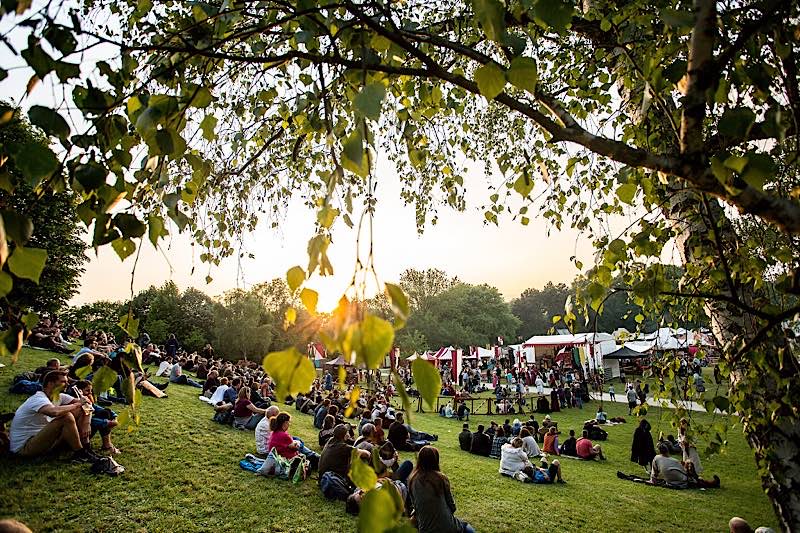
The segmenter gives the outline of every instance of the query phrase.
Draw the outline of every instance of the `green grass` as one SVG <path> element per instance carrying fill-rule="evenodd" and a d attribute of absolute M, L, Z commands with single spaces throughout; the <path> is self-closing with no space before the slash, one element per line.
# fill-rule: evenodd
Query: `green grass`
<path fill-rule="evenodd" d="M 211 422 L 211 408 L 197 400 L 197 388 L 170 385 L 168 399 L 145 398 L 141 427 L 130 433 L 120 431 L 113 440 L 124 452 L 118 459 L 127 471 L 118 478 L 92 476 L 85 465 L 73 465 L 62 459 L 24 461 L 14 458 L 0 462 L 0 518 L 13 517 L 26 523 L 35 531 L 223 531 L 324 532 L 355 531 L 357 521 L 344 513 L 343 503 L 326 501 L 318 491 L 315 478 L 298 485 L 255 476 L 238 468 L 238 460 L 254 449 L 252 432 L 241 432 Z M 707 476 L 717 473 L 722 479 L 722 490 L 678 491 L 645 486 L 617 479 L 615 471 L 644 472 L 627 459 L 635 422 L 609 428 L 609 440 L 602 444 L 610 460 L 602 462 L 561 461 L 568 485 L 524 485 L 497 474 L 498 461 L 469 455 L 458 448 L 457 437 L 461 423 L 426 414 L 415 414 L 411 422 L 416 428 L 438 434 L 442 468 L 451 480 L 459 517 L 470 521 L 480 531 L 542 530 L 589 531 L 724 531 L 731 516 L 739 515 L 756 525 L 777 525 L 768 502 L 759 485 L 751 453 L 738 429 L 732 430 L 726 454 L 703 460 Z M 42 365 L 51 353 L 25 349 L 16 365 L 0 369 L 0 411 L 12 411 L 25 398 L 6 392 L 14 374 Z M 290 409 L 293 419 L 290 430 L 316 449 L 316 433 L 309 417 Z M 594 404 L 581 411 L 573 409 L 553 415 L 562 430 L 578 429 L 582 420 L 593 415 Z M 649 416 L 657 436 L 658 429 L 668 429 L 654 410 Z M 626 406 L 606 405 L 609 416 L 627 415 Z M 472 417 L 471 426 L 491 420 L 487 417 Z"/>

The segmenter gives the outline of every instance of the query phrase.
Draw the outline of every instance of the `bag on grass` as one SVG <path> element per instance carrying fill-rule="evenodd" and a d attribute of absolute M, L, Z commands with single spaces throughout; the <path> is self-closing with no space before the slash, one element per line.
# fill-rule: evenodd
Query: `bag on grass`
<path fill-rule="evenodd" d="M 323 494 L 327 499 L 334 500 L 346 501 L 347 499 L 353 491 L 353 490 L 349 482 L 334 472 L 328 471 L 323 474 L 320 478 L 319 483 L 320 488 Z"/>
<path fill-rule="evenodd" d="M 310 464 L 306 457 L 301 454 L 293 458 L 291 461 L 288 474 L 288 479 L 295 483 L 299 483 L 303 481 L 307 478 L 310 467 Z"/>
<path fill-rule="evenodd" d="M 102 457 L 99 461 L 93 464 L 90 471 L 95 474 L 106 474 L 113 477 L 119 475 L 125 471 L 125 468 L 110 457 Z"/>
<path fill-rule="evenodd" d="M 261 465 L 257 472 L 260 476 L 261 475 L 269 477 L 275 475 L 276 463 L 276 455 L 274 448 L 269 453 L 266 458 Z"/>

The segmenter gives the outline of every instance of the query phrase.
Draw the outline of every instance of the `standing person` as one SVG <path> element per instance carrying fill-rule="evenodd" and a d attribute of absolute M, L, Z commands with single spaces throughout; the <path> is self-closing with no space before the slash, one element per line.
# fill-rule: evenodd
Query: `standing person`
<path fill-rule="evenodd" d="M 627 390 L 626 395 L 629 407 L 629 415 L 632 415 L 632 409 L 636 407 L 638 398 L 636 391 L 630 386 Z"/>
<path fill-rule="evenodd" d="M 475 533 L 474 527 L 455 517 L 456 506 L 452 496 L 449 479 L 440 470 L 438 450 L 431 446 L 425 446 L 418 452 L 417 463 L 408 480 L 409 493 L 415 512 L 412 521 L 420 533 Z"/>
<path fill-rule="evenodd" d="M 541 396 L 542 395 L 544 394 L 544 382 L 541 377 L 542 376 L 537 376 L 535 381 L 535 385 L 537 390 L 537 394 Z"/>
<path fill-rule="evenodd" d="M 174 333 L 170 333 L 165 345 L 165 349 L 168 357 L 172 358 L 176 358 L 178 350 L 180 346 L 179 342 L 178 342 Z"/>
<path fill-rule="evenodd" d="M 652 426 L 646 419 L 642 419 L 634 433 L 631 449 L 631 461 L 636 463 L 646 468 L 650 466 L 656 454 L 652 435 L 650 431 Z"/>
<path fill-rule="evenodd" d="M 327 391 L 331 391 L 333 388 L 333 380 L 332 375 L 328 369 L 325 373 L 324 382 L 324 389 Z"/>
<path fill-rule="evenodd" d="M 608 389 L 608 393 L 612 402 L 615 402 L 615 391 L 614 386 L 615 385 L 611 384 Z"/>

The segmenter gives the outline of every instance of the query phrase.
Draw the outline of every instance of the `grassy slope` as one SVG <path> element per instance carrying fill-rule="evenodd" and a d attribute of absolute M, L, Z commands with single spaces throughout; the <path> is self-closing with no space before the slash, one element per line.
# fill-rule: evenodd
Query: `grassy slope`
<path fill-rule="evenodd" d="M 0 518 L 15 517 L 29 524 L 34 530 L 163 531 L 254 531 L 329 532 L 355 530 L 355 520 L 344 513 L 343 504 L 325 501 L 313 479 L 299 485 L 257 477 L 238 468 L 238 460 L 254 448 L 252 434 L 223 427 L 211 422 L 211 408 L 197 400 L 197 388 L 171 385 L 168 400 L 145 398 L 142 424 L 134 433 L 120 432 L 113 440 L 124 452 L 118 459 L 128 470 L 119 478 L 91 476 L 86 465 L 11 459 L 0 463 Z M 704 460 L 707 476 L 717 472 L 723 480 L 722 490 L 676 491 L 644 486 L 616 479 L 615 471 L 635 472 L 641 468 L 627 461 L 634 423 L 610 428 L 610 440 L 602 444 L 610 458 L 605 464 L 563 460 L 563 468 L 568 484 L 551 486 L 526 485 L 498 476 L 496 460 L 472 456 L 458 449 L 457 436 L 461 424 L 431 415 L 415 415 L 413 426 L 439 435 L 443 469 L 450 478 L 459 515 L 481 531 L 536 530 L 669 531 L 691 529 L 695 531 L 726 531 L 728 518 L 737 514 L 758 525 L 775 525 L 768 501 L 760 490 L 750 451 L 736 429 L 725 455 Z M 12 411 L 24 398 L 6 392 L 14 374 L 43 364 L 50 353 L 25 349 L 17 365 L 0 369 L 0 412 Z M 291 431 L 316 448 L 316 434 L 309 417 L 288 409 L 293 416 Z M 574 428 L 592 413 L 586 409 L 561 412 L 554 417 L 562 429 Z M 622 405 L 608 406 L 609 416 L 628 414 Z M 659 429 L 669 430 L 651 414 L 655 435 Z M 487 421 L 488 417 L 473 417 L 473 426 L 480 420 Z"/>

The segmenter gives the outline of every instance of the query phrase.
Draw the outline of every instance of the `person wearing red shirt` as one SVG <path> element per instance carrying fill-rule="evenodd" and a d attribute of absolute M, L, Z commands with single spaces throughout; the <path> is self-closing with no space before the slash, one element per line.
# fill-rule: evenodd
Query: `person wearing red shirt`
<path fill-rule="evenodd" d="M 576 441 L 576 450 L 578 457 L 588 460 L 592 460 L 596 457 L 604 461 L 605 459 L 600 445 L 593 445 L 592 441 L 588 437 L 588 430 L 583 430 L 581 438 Z"/>

